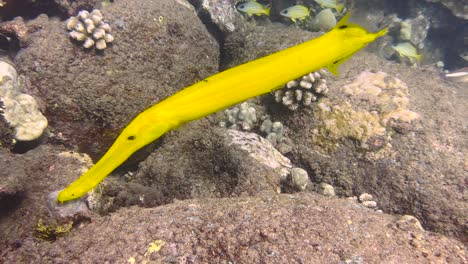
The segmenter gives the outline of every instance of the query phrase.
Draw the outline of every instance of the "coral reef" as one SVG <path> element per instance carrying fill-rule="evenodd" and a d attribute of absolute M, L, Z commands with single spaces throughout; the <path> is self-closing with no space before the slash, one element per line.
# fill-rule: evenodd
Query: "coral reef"
<path fill-rule="evenodd" d="M 30 141 L 39 138 L 47 127 L 48 123 L 47 119 L 42 114 L 39 110 L 36 100 L 31 95 L 20 93 L 20 84 L 18 80 L 18 76 L 16 70 L 8 63 L 4 61 L 0 61 L 0 101 L 2 101 L 3 115 L 8 124 L 15 129 L 15 139 L 22 141 Z"/>
<path fill-rule="evenodd" d="M 323 77 L 327 74 L 325 70 L 321 70 L 304 76 L 299 79 L 290 81 L 285 86 L 286 89 L 275 90 L 274 95 L 276 102 L 281 103 L 293 111 L 298 109 L 301 106 L 310 106 L 314 102 L 320 97 L 325 95 L 328 93 L 327 80 Z"/>
<path fill-rule="evenodd" d="M 94 47 L 98 50 L 102 50 L 106 48 L 108 44 L 114 42 L 114 37 L 110 34 L 111 30 L 110 25 L 103 20 L 103 16 L 100 10 L 94 9 L 91 13 L 85 10 L 80 11 L 76 17 L 72 16 L 66 22 L 66 28 L 70 31 L 69 35 L 71 38 L 83 43 L 83 47 L 87 49 Z"/>
<path fill-rule="evenodd" d="M 228 109 L 224 111 L 226 119 L 220 122 L 220 127 L 227 127 L 233 129 L 241 129 L 245 131 L 248 131 L 252 129 L 254 125 L 257 121 L 256 111 L 254 107 L 250 106 L 249 102 L 243 102 L 238 106 Z"/>

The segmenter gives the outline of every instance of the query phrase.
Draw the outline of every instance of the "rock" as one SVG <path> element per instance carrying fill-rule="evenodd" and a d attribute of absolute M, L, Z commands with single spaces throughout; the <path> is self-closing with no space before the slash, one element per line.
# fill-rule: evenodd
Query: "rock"
<path fill-rule="evenodd" d="M 22 246 L 12 251 L 6 251 L 2 258 L 4 262 L 13 263 L 22 260 L 26 262 L 43 262 L 47 259 L 53 259 L 57 262 L 65 262 L 71 259 L 79 262 L 116 263 L 124 263 L 134 259 L 136 263 L 149 262 L 162 263 L 166 262 L 223 263 L 266 262 L 277 263 L 289 263 L 292 259 L 306 263 L 340 263 L 345 260 L 355 261 L 361 259 L 368 263 L 418 263 L 422 261 L 433 262 L 445 261 L 453 263 L 466 263 L 466 249 L 462 243 L 456 240 L 414 228 L 406 229 L 399 223 L 399 217 L 379 213 L 352 206 L 346 200 L 326 198 L 322 196 L 304 193 L 281 195 L 271 193 L 255 197 L 192 200 L 182 201 L 155 208 L 129 207 L 87 223 L 53 243 L 38 243 L 32 240 L 25 240 Z M 376 254 L 376 252 L 386 252 L 386 254 Z"/>
<path fill-rule="evenodd" d="M 0 236 L 3 242 L 0 250 L 5 253 L 5 247 L 15 247 L 14 245 L 23 245 L 26 240 L 37 241 L 33 236 L 35 229 L 40 225 L 42 231 L 52 230 L 46 227 L 55 222 L 66 221 L 67 225 L 71 219 L 76 223 L 91 216 L 83 214 L 62 215 L 66 218 L 61 218 L 51 215 L 48 205 L 48 194 L 67 185 L 90 166 L 90 158 L 66 151 L 61 147 L 46 145 L 42 145 L 21 155 L 12 155 L 0 149 L 0 189 L 0 209 L 2 217 L 0 219 Z M 80 212 L 87 212 L 86 208 L 81 204 Z M 41 233 L 41 236 L 47 234 Z M 0 262 L 3 262 L 2 256 Z"/>
<path fill-rule="evenodd" d="M 329 184 L 325 183 L 320 183 L 319 185 L 320 189 L 319 191 L 322 195 L 330 197 L 334 197 L 335 195 L 335 191 L 333 186 Z"/>
<path fill-rule="evenodd" d="M 196 0 L 192 1 L 195 5 L 198 11 L 203 15 L 207 15 L 212 23 L 216 25 L 219 30 L 225 34 L 228 34 L 245 27 L 245 19 L 241 15 L 236 9 L 235 7 L 238 1 L 232 0 L 226 0 L 222 1 L 216 0 Z"/>
<path fill-rule="evenodd" d="M 85 199 L 78 199 L 67 202 L 62 204 L 58 202 L 57 198 L 60 191 L 54 191 L 49 194 L 47 198 L 47 206 L 50 213 L 57 219 L 62 220 L 68 220 L 72 219 L 77 221 L 91 217 L 90 216 L 90 212 L 84 200 Z"/>
<path fill-rule="evenodd" d="M 243 31 L 234 32 L 226 37 L 223 49 L 223 54 L 225 54 L 225 59 L 222 66 L 223 69 L 230 68 L 238 65 L 270 54 L 304 42 L 320 35 L 319 33 L 313 33 L 275 23 L 268 26 L 249 28 Z"/>
<path fill-rule="evenodd" d="M 140 164 L 139 168 L 131 178 L 125 182 L 109 179 L 105 181 L 93 202 L 100 213 L 113 211 L 122 206 L 138 205 L 147 207 L 170 203 L 175 199 L 179 200 L 195 198 L 245 196 L 271 192 L 276 193 L 280 192 L 282 181 L 286 179 L 292 166 L 289 160 L 276 150 L 269 141 L 256 134 L 231 129 L 217 128 L 206 129 L 203 120 L 199 120 L 186 125 L 176 134 L 169 133 L 167 142 Z"/>
<path fill-rule="evenodd" d="M 367 201 L 372 201 L 373 197 L 371 194 L 367 193 L 363 193 L 359 196 L 359 200 L 361 203 Z"/>
<path fill-rule="evenodd" d="M 94 7 L 95 7 L 98 1 L 94 0 L 72 0 L 74 1 L 68 0 L 53 0 L 50 2 L 53 2 L 60 11 L 69 16 L 79 14 L 77 13 L 81 10 L 90 10 Z"/>
<path fill-rule="evenodd" d="M 416 17 L 411 19 L 407 19 L 401 22 L 400 37 L 401 39 L 410 41 L 414 45 L 420 48 L 423 48 L 423 41 L 426 39 L 430 25 L 428 18 L 421 14 Z"/>
<path fill-rule="evenodd" d="M 25 188 L 24 181 L 26 177 L 26 173 L 20 161 L 16 160 L 12 154 L 0 147 L 0 168 L 2 168 L 0 171 L 0 208 L 6 211 L 10 208 L 17 206 L 21 201 L 21 199 L 24 195 Z"/>
<path fill-rule="evenodd" d="M 29 33 L 29 45 L 18 54 L 15 59 L 19 73 L 25 75 L 27 85 L 45 100 L 47 107 L 47 117 L 55 130 L 56 134 L 61 134 L 57 141 L 72 145 L 77 145 L 82 152 L 90 153 L 95 159 L 108 148 L 122 128 L 140 112 L 181 89 L 215 73 L 218 68 L 218 46 L 194 12 L 187 6 L 170 0 L 141 2 L 136 0 L 108 4 L 100 9 L 104 17 L 112 29 L 115 42 L 100 53 L 86 52 L 84 48 L 71 42 L 65 27 L 65 22 L 41 16 L 28 22 L 28 26 L 38 28 L 35 32 Z"/>
<path fill-rule="evenodd" d="M 305 169 L 297 168 L 293 168 L 291 171 L 291 183 L 297 191 L 304 191 L 306 188 L 309 182 L 309 177 L 307 171 L 303 170 Z"/>
<path fill-rule="evenodd" d="M 419 231 L 425 231 L 420 222 L 416 217 L 409 215 L 403 215 L 397 222 L 398 227 L 403 230 L 409 230 L 414 229 L 415 226 Z"/>
<path fill-rule="evenodd" d="M 376 208 L 377 206 L 377 202 L 373 201 L 364 201 L 363 200 L 362 205 L 368 208 Z"/>
<path fill-rule="evenodd" d="M 456 16 L 463 19 L 467 20 L 468 18 L 468 4 L 463 0 L 426 0 L 424 1 L 435 3 L 439 3 L 448 9 Z"/>

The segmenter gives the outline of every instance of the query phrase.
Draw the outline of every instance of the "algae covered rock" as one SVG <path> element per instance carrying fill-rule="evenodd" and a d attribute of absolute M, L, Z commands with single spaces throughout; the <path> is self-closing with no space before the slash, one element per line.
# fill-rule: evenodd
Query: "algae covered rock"
<path fill-rule="evenodd" d="M 289 125 L 291 138 L 295 140 L 298 147 L 293 162 L 311 170 L 314 176 L 312 180 L 317 183 L 326 182 L 333 185 L 338 195 L 351 196 L 366 192 L 371 194 L 377 199 L 379 208 L 386 212 L 415 215 L 426 229 L 460 237 L 466 237 L 467 223 L 466 196 L 462 187 L 466 176 L 463 146 L 467 143 L 463 136 L 464 126 L 462 105 L 467 105 L 464 98 L 457 95 L 462 91 L 440 79 L 435 70 L 418 70 L 395 64 L 386 64 L 380 59 L 373 55 L 362 53 L 352 58 L 349 63 L 355 67 L 343 67 L 346 75 L 353 76 L 352 79 L 339 79 L 331 83 L 328 96 L 317 104 L 311 118 L 305 120 L 294 117 Z M 378 69 L 386 72 L 370 72 L 363 69 Z"/>
<path fill-rule="evenodd" d="M 284 157 L 269 141 L 257 134 L 230 129 L 219 128 L 209 129 L 199 129 L 204 126 L 202 121 L 195 121 L 187 127 L 176 134 L 168 135 L 167 141 L 144 161 L 140 165 L 136 172 L 125 176 L 126 181 L 111 179 L 105 181 L 102 186 L 92 198 L 96 211 L 103 212 L 112 211 L 119 207 L 132 205 L 153 206 L 169 203 L 174 200 L 197 198 L 257 195 L 261 193 L 277 193 L 281 191 L 282 183 L 290 173 L 292 166 L 288 158 Z"/>
<path fill-rule="evenodd" d="M 77 177 L 90 166 L 90 157 L 67 151 L 63 147 L 47 145 L 41 145 L 21 155 L 8 153 L 0 148 L 0 202 L 0 236 L 2 240 L 1 251 L 5 252 L 10 250 L 14 251 L 19 246 L 24 245 L 26 240 L 37 241 L 33 234 L 37 227 L 42 227 L 38 231 L 43 230 L 37 235 L 46 236 L 47 230 L 52 231 L 46 227 L 57 221 L 50 214 L 46 199 L 50 193 L 57 190 Z M 64 219 L 68 223 L 71 218 L 75 220 L 82 219 L 84 215 L 67 215 L 68 219 Z M 23 258 L 18 256 L 16 263 L 24 261 L 17 260 Z M 0 261 L 5 262 L 2 255 Z M 58 225 L 65 224 L 57 222 Z"/>
<path fill-rule="evenodd" d="M 94 52 L 84 52 L 81 46 L 72 44 L 62 21 L 42 16 L 28 23 L 38 29 L 29 35 L 29 45 L 15 57 L 19 73 L 25 75 L 28 86 L 43 97 L 47 105 L 47 117 L 55 130 L 55 134 L 60 134 L 59 141 L 72 145 L 76 145 L 82 150 L 96 157 L 108 148 L 122 128 L 140 112 L 179 90 L 216 72 L 218 68 L 218 45 L 208 32 L 192 9 L 181 3 L 167 0 L 161 1 L 142 1 L 133 0 L 122 2 L 118 1 L 100 8 L 112 30 L 112 34 L 117 41 L 98 54 Z"/>

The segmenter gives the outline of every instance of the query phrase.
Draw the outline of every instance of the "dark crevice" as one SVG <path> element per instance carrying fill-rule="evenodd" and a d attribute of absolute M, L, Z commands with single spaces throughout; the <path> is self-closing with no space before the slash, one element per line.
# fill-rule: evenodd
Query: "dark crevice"
<path fill-rule="evenodd" d="M 202 8 L 200 0 L 188 0 L 189 3 L 194 7 L 199 18 L 205 26 L 208 31 L 211 35 L 217 42 L 219 46 L 219 50 L 218 71 L 221 70 L 221 65 L 224 58 L 224 54 L 223 53 L 224 47 L 225 35 L 221 30 L 211 19 L 210 15 L 206 10 Z"/>
<path fill-rule="evenodd" d="M 55 1 L 51 0 L 36 1 L 28 0 L 6 0 L 5 2 L 6 4 L 0 8 L 0 17 L 2 21 L 7 21 L 11 20 L 16 17 L 22 17 L 25 21 L 30 20 L 35 18 L 41 14 L 46 14 L 50 17 L 59 17 L 62 19 L 66 19 L 68 16 L 67 12 L 56 3 Z"/>

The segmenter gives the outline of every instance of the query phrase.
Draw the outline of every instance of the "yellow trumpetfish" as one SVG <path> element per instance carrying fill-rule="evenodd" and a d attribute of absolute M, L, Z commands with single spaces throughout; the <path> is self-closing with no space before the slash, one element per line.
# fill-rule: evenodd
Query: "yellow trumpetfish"
<path fill-rule="evenodd" d="M 337 75 L 337 66 L 356 52 L 387 32 L 386 28 L 376 33 L 370 33 L 358 25 L 347 23 L 348 13 L 331 31 L 320 37 L 267 56 L 218 73 L 180 91 L 141 113 L 126 126 L 113 144 L 100 160 L 78 179 L 58 194 L 58 201 L 63 202 L 81 197 L 96 186 L 117 167 L 136 151 L 155 140 L 170 130 L 184 123 L 198 119 L 253 97 L 270 92 L 291 80 L 326 67 L 333 73 Z"/>

